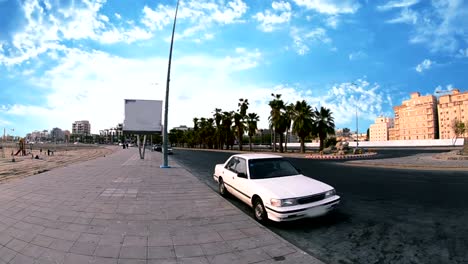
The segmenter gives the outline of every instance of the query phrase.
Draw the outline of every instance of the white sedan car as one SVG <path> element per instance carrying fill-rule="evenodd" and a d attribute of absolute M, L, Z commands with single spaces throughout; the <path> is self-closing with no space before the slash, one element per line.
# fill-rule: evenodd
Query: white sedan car
<path fill-rule="evenodd" d="M 324 183 L 303 175 L 287 160 L 280 156 L 267 154 L 240 154 L 231 156 L 224 164 L 217 164 L 215 167 L 214 178 L 218 183 L 220 195 L 225 196 L 228 192 L 255 209 L 254 210 L 254 216 L 257 221 L 264 222 L 268 219 L 279 222 L 294 220 L 307 217 L 315 217 L 323 215 L 327 213 L 339 204 L 340 198 L 336 193 L 334 188 Z"/>

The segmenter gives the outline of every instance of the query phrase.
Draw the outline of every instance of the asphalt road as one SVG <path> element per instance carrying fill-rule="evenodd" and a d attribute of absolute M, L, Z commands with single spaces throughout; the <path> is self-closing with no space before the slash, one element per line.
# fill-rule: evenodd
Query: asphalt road
<path fill-rule="evenodd" d="M 452 171 L 429 171 L 347 166 L 341 161 L 324 161 L 294 158 L 289 158 L 304 174 L 334 186 L 343 200 L 337 211 L 323 217 L 286 223 L 269 223 L 268 227 L 287 240 L 325 262 L 330 264 L 359 263 L 468 263 L 468 172 Z M 224 162 L 232 153 L 186 150 L 176 149 L 172 158 L 213 189 L 218 190 L 212 176 L 215 164 Z M 379 158 L 403 156 L 424 152 L 438 152 L 442 150 L 421 149 L 423 150 L 398 149 L 400 150 L 379 150 Z M 247 214 L 252 215 L 250 208 L 233 198 L 227 198 L 235 205 Z"/>

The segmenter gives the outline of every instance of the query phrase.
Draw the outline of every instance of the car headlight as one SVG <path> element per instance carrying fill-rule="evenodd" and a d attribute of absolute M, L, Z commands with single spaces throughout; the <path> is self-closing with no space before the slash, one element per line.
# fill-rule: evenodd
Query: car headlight
<path fill-rule="evenodd" d="M 336 195 L 336 191 L 337 190 L 333 189 L 328 191 L 325 193 L 325 198 L 326 198 Z"/>
<path fill-rule="evenodd" d="M 272 206 L 281 207 L 292 206 L 297 205 L 297 200 L 295 198 L 283 199 L 277 199 L 273 198 L 269 200 Z"/>

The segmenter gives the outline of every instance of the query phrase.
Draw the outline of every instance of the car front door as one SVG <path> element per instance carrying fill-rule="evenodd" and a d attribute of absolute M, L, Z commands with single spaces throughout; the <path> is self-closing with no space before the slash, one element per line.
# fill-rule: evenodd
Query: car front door
<path fill-rule="evenodd" d="M 234 178 L 236 177 L 236 173 L 235 168 L 238 162 L 238 161 L 237 157 L 232 157 L 227 163 L 224 168 L 222 177 L 225 184 L 225 186 L 229 192 L 237 197 L 238 195 L 237 191 L 237 187 L 232 184 L 235 184 Z"/>

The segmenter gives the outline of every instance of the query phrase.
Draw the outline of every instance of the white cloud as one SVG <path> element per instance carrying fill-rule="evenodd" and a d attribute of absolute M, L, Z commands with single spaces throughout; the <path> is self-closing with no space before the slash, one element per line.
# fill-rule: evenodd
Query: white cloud
<path fill-rule="evenodd" d="M 170 24 L 173 18 L 172 17 L 174 12 L 170 7 L 159 4 L 156 10 L 154 10 L 146 6 L 143 9 L 143 13 L 144 17 L 142 19 L 142 23 L 147 26 L 150 30 L 156 30 L 156 29 L 160 30 L 165 26 Z"/>
<path fill-rule="evenodd" d="M 294 48 L 299 55 L 304 55 L 308 53 L 310 49 L 309 46 L 314 42 L 331 43 L 332 40 L 328 37 L 325 29 L 321 28 L 316 28 L 310 31 L 303 30 L 296 27 L 292 27 L 290 33 L 294 43 Z"/>
<path fill-rule="evenodd" d="M 418 20 L 418 13 L 407 8 L 406 8 L 402 10 L 399 16 L 392 19 L 385 21 L 388 23 L 394 24 L 401 23 L 412 24 L 416 24 Z"/>
<path fill-rule="evenodd" d="M 435 62 L 428 59 L 424 59 L 423 62 L 422 62 L 416 66 L 415 70 L 420 73 L 431 68 L 435 63 Z"/>
<path fill-rule="evenodd" d="M 454 88 L 452 84 L 448 84 L 444 90 L 442 86 L 443 85 L 439 85 L 434 89 L 434 93 L 433 94 L 437 95 L 441 95 L 451 92 Z"/>
<path fill-rule="evenodd" d="M 367 57 L 367 54 L 365 52 L 361 51 L 356 51 L 358 52 L 354 52 L 350 54 L 349 55 L 348 57 L 350 61 L 355 60 L 363 59 Z"/>
<path fill-rule="evenodd" d="M 271 32 L 275 30 L 279 25 L 286 23 L 290 21 L 292 15 L 291 10 L 291 5 L 287 2 L 282 1 L 280 2 L 272 2 L 272 10 L 266 10 L 263 12 L 259 12 L 255 15 L 253 17 L 260 23 L 259 27 L 261 31 L 267 32 Z"/>
<path fill-rule="evenodd" d="M 304 7 L 310 10 L 313 10 L 320 13 L 332 15 L 349 13 L 351 14 L 356 12 L 360 7 L 359 1 L 354 0 L 293 0 L 299 7 Z"/>
<path fill-rule="evenodd" d="M 467 58 L 468 58 L 468 48 L 464 49 L 460 49 L 458 53 L 458 57 Z M 0 47 L 1 49 L 1 44 Z"/>
<path fill-rule="evenodd" d="M 460 45 L 468 43 L 468 33 L 467 28 L 468 6 L 462 0 L 440 0 L 431 2 L 431 8 L 420 13 L 420 18 L 415 26 L 415 30 L 410 39 L 410 43 L 421 43 L 427 45 L 432 52 L 441 52 L 456 53 L 459 49 Z"/>
<path fill-rule="evenodd" d="M 10 126 L 12 123 L 6 120 L 4 120 L 0 119 L 0 126 L 4 127 L 6 126 Z M 0 109 L 0 112 L 7 110 L 5 109 Z"/>
<path fill-rule="evenodd" d="M 105 1 L 92 1 L 74 2 L 74 4 L 69 6 L 65 6 L 58 2 L 52 5 L 48 2 L 43 5 L 36 0 L 28 0 L 23 3 L 22 7 L 25 23 L 13 34 L 11 42 L 4 44 L 4 48 L 9 50 L 8 55 L 0 55 L 0 64 L 10 65 L 21 63 L 45 53 L 55 50 L 64 50 L 63 42 L 71 40 L 92 40 L 104 43 L 109 43 L 117 41 L 131 42 L 143 39 L 147 39 L 151 36 L 140 27 L 132 27 L 125 29 L 116 27 L 109 23 L 109 18 L 99 13 Z"/>
<path fill-rule="evenodd" d="M 340 21 L 339 22 L 338 16 L 331 16 L 327 18 L 326 21 L 327 26 L 328 26 L 335 29 L 337 28 Z"/>
<path fill-rule="evenodd" d="M 419 0 L 402 0 L 398 1 L 390 1 L 383 5 L 377 6 L 377 10 L 381 11 L 385 11 L 390 10 L 396 8 L 402 8 L 409 7 L 418 3 L 419 3 Z"/>
<path fill-rule="evenodd" d="M 46 88 L 51 91 L 44 106 L 16 105 L 9 107 L 8 113 L 12 115 L 32 117 L 43 122 L 44 127 L 69 127 L 73 120 L 88 119 L 92 124 L 93 132 L 115 125 L 123 120 L 123 102 L 124 98 L 147 99 L 160 99 L 164 98 L 167 63 L 167 57 L 158 57 L 142 59 L 128 59 L 114 56 L 99 51 L 87 52 L 76 49 L 67 49 L 61 58 L 58 66 L 52 69 L 35 81 L 36 85 Z M 238 82 L 235 76 L 241 72 L 258 66 L 262 59 L 260 50 L 239 48 L 222 57 L 215 57 L 207 55 L 193 55 L 173 59 L 172 64 L 169 123 L 173 127 L 182 124 L 190 125 L 193 117 L 198 116 L 206 116 L 216 107 L 221 107 L 227 110 L 237 110 L 237 98 L 244 97 L 256 98 L 259 87 L 244 85 Z M 264 96 L 270 95 L 269 91 L 263 90 Z M 206 95 L 217 100 L 206 100 Z M 158 86 L 150 85 L 159 82 Z"/>
<path fill-rule="evenodd" d="M 380 85 L 376 83 L 372 84 L 367 81 L 362 79 L 358 79 L 354 83 L 347 82 L 333 85 L 326 95 L 321 99 L 324 106 L 331 109 L 333 113 L 337 127 L 342 127 L 346 126 L 351 127 L 355 127 L 356 109 L 358 112 L 359 120 L 374 121 L 376 117 L 383 113 L 383 106 L 392 107 L 390 94 L 380 87 Z M 385 113 L 385 115 L 391 115 L 394 113 Z"/>
<path fill-rule="evenodd" d="M 410 37 L 410 43 L 427 45 L 432 52 L 442 52 L 455 54 L 459 51 L 459 46 L 468 43 L 467 19 L 468 15 L 468 5 L 462 0 L 436 0 L 432 1 L 426 5 L 423 5 L 416 10 L 409 8 L 421 2 L 418 0 L 401 0 L 397 1 L 391 1 L 383 5 L 378 6 L 376 10 L 383 11 L 391 11 L 395 9 L 399 10 L 399 15 L 385 22 L 390 23 L 402 23 L 415 25 Z"/>
<path fill-rule="evenodd" d="M 197 0 L 186 1 L 182 1 L 180 5 L 177 17 L 178 24 L 190 23 L 189 27 L 185 28 L 182 34 L 177 34 L 176 38 L 179 39 L 196 36 L 195 41 L 199 41 L 203 38 L 196 37 L 200 35 L 200 32 L 205 33 L 216 24 L 225 25 L 239 23 L 243 23 L 242 16 L 247 12 L 248 6 L 241 0 L 233 0 L 223 4 L 222 3 L 218 4 L 214 2 L 201 2 Z M 152 30 L 160 30 L 173 22 L 176 7 L 160 4 L 153 9 L 147 6 L 143 10 L 143 17 L 140 21 Z"/>
<path fill-rule="evenodd" d="M 121 15 L 118 13 L 114 13 L 114 16 L 118 19 L 120 20 L 121 19 Z"/>

